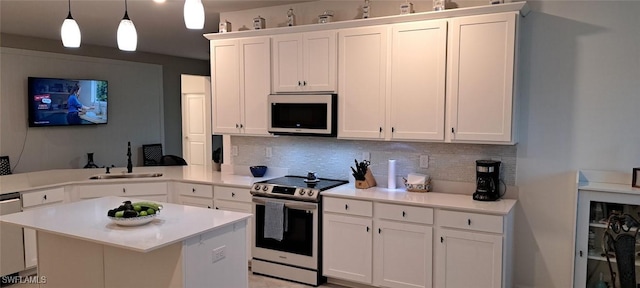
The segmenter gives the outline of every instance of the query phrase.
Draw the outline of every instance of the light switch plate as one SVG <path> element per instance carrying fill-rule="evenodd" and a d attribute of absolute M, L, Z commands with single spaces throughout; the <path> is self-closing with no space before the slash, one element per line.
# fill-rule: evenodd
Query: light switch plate
<path fill-rule="evenodd" d="M 231 150 L 232 156 L 238 156 L 238 147 L 237 145 L 233 145 L 232 148 L 232 152 Z"/>
<path fill-rule="evenodd" d="M 428 168 L 429 166 L 429 156 L 427 155 L 420 155 L 420 168 Z"/>

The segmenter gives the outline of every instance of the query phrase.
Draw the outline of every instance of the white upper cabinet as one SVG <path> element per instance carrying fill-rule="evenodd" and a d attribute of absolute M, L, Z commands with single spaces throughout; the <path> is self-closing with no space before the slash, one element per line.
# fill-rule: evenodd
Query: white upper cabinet
<path fill-rule="evenodd" d="M 385 100 L 386 94 L 388 30 L 388 26 L 377 26 L 373 27 L 345 29 L 339 31 L 338 67 L 339 71 L 338 100 L 338 138 L 383 139 L 385 135 L 384 129 L 386 108 Z"/>
<path fill-rule="evenodd" d="M 423 21 L 392 25 L 390 78 L 389 109 L 389 119 L 386 131 L 391 130 L 390 139 L 403 140 L 423 140 L 444 141 L 444 133 L 446 50 L 447 22 L 443 20 Z"/>
<path fill-rule="evenodd" d="M 221 40 L 211 41 L 211 62 L 212 84 L 212 122 L 213 132 L 219 134 L 235 134 L 268 135 L 267 126 L 267 97 L 270 92 L 270 75 L 271 70 L 270 53 L 270 37 L 253 37 L 231 40 Z"/>
<path fill-rule="evenodd" d="M 272 41 L 273 74 L 272 87 L 273 92 L 277 93 L 282 92 L 335 92 L 337 75 L 336 70 L 337 57 L 336 38 L 336 31 L 321 31 L 314 32 L 291 34 L 285 34 L 273 36 Z"/>
<path fill-rule="evenodd" d="M 516 44 L 516 27 L 517 13 L 501 13 L 495 14 L 454 18 L 450 21 L 449 28 L 448 55 L 448 82 L 447 103 L 448 109 L 447 138 L 452 142 L 458 142 L 513 143 L 517 142 L 514 131 L 514 71 Z"/>

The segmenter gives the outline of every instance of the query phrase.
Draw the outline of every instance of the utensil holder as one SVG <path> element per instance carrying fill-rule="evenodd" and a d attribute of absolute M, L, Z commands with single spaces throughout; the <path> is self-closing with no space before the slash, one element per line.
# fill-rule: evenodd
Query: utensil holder
<path fill-rule="evenodd" d="M 373 175 L 370 169 L 367 168 L 367 172 L 365 174 L 365 180 L 356 180 L 355 183 L 355 187 L 358 189 L 366 189 L 371 187 L 375 187 L 377 184 Z"/>

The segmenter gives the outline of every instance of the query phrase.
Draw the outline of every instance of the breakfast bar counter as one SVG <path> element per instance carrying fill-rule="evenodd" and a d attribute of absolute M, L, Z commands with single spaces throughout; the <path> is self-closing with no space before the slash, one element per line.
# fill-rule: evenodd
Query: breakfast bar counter
<path fill-rule="evenodd" d="M 150 223 L 138 226 L 121 226 L 114 223 L 107 217 L 107 211 L 119 206 L 123 201 L 136 199 L 118 197 L 104 197 L 26 211 L 2 216 L 0 222 L 33 229 L 38 232 L 38 275 L 46 279 L 41 287 L 154 287 L 248 287 L 246 265 L 246 228 L 250 214 L 201 208 L 161 202 L 163 209 Z"/>

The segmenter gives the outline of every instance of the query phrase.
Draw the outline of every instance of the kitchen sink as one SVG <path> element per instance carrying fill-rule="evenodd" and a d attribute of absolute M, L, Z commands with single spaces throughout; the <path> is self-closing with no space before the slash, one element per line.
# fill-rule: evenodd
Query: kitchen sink
<path fill-rule="evenodd" d="M 164 175 L 161 173 L 127 173 L 125 174 L 105 174 L 92 176 L 88 179 L 96 180 L 101 179 L 114 179 L 133 178 L 147 178 L 160 177 Z"/>

